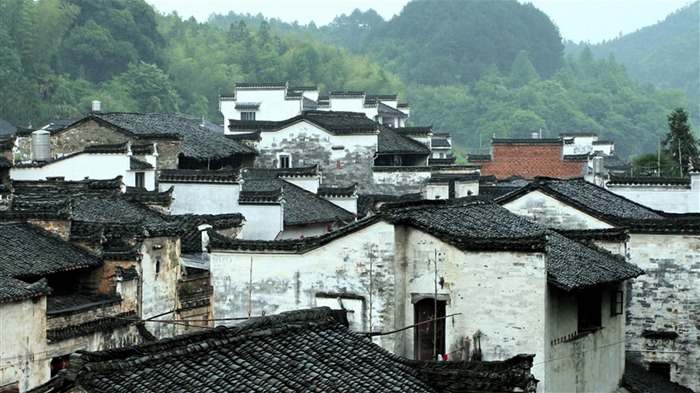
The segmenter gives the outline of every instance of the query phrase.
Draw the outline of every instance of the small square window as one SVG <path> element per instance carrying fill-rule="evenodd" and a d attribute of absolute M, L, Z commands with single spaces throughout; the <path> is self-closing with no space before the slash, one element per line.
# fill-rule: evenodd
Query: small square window
<path fill-rule="evenodd" d="M 649 372 L 659 375 L 664 378 L 670 381 L 671 367 L 670 363 L 662 362 L 649 362 Z"/>
<path fill-rule="evenodd" d="M 241 120 L 254 121 L 256 117 L 255 114 L 255 112 L 241 112 Z"/>

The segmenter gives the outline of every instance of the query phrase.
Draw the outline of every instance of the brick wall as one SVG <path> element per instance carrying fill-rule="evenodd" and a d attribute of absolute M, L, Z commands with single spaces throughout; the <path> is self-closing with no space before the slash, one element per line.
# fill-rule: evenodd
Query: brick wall
<path fill-rule="evenodd" d="M 520 176 L 527 179 L 531 179 L 537 176 L 544 176 L 556 178 L 567 178 L 581 176 L 583 166 L 587 163 L 574 161 L 564 161 L 562 157 L 562 144 L 535 144 L 531 145 L 521 144 L 511 145 L 493 145 L 492 162 L 469 162 L 482 165 L 481 175 L 493 175 L 500 180 L 513 176 Z"/>

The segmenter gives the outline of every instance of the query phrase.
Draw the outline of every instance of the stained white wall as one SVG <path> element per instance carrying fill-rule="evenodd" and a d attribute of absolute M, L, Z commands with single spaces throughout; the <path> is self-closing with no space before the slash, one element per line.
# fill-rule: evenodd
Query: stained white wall
<path fill-rule="evenodd" d="M 700 335 L 700 325 L 698 317 L 700 313 L 700 235 L 662 234 L 649 234 L 631 233 L 629 243 L 630 261 L 645 270 L 645 274 L 632 281 L 629 297 L 627 347 L 630 353 L 642 359 L 645 364 L 649 362 L 666 362 L 671 364 L 671 381 L 679 383 L 695 391 L 700 391 Z M 644 331 L 677 333 L 678 337 L 674 339 L 652 339 L 641 336 Z"/>
<path fill-rule="evenodd" d="M 14 302 L 0 303 L 0 386 L 18 383 L 19 391 L 24 392 L 50 379 L 50 364 L 51 358 L 46 355 L 47 346 L 46 335 L 46 296 L 33 299 L 26 299 Z"/>
<path fill-rule="evenodd" d="M 249 308 L 253 316 L 268 315 L 290 310 L 301 309 L 317 306 L 317 293 L 342 293 L 364 298 L 364 314 L 354 318 L 364 321 L 361 331 L 389 329 L 394 326 L 394 283 L 393 226 L 380 221 L 366 228 L 328 244 L 304 253 L 270 252 L 262 253 L 212 249 L 211 256 L 211 273 L 215 299 L 214 310 L 215 318 L 247 317 Z M 388 349 L 393 348 L 393 335 L 374 338 L 375 342 Z"/>
<path fill-rule="evenodd" d="M 173 321 L 177 319 L 177 313 L 173 312 L 177 307 L 177 283 L 181 276 L 180 253 L 180 237 L 162 237 L 148 238 L 143 241 L 140 251 L 142 258 L 140 265 L 140 274 L 142 286 L 141 291 L 141 319 L 147 319 L 152 317 L 156 320 Z M 177 325 L 165 323 L 147 322 L 145 327 L 158 338 L 173 337 L 177 332 Z M 165 315 L 157 317 L 160 313 Z"/>
<path fill-rule="evenodd" d="M 594 229 L 611 228 L 611 225 L 586 214 L 547 195 L 539 191 L 533 191 L 502 205 L 510 211 L 547 227 L 566 229 Z"/>
<path fill-rule="evenodd" d="M 470 341 L 470 349 L 474 349 L 473 337 L 479 330 L 482 334 L 481 347 L 484 361 L 503 360 L 521 353 L 532 353 L 536 355 L 532 371 L 536 378 L 544 381 L 544 366 L 537 361 L 545 356 L 545 305 L 546 275 L 544 254 L 538 253 L 492 252 L 464 252 L 444 243 L 433 236 L 408 227 L 403 232 L 397 231 L 397 247 L 405 247 L 405 252 L 397 252 L 399 270 L 398 274 L 404 281 L 397 285 L 397 289 L 405 290 L 404 294 L 397 293 L 397 303 L 401 302 L 404 308 L 403 326 L 415 324 L 412 298 L 418 296 L 433 297 L 435 292 L 435 278 L 444 277 L 444 285 L 437 287 L 437 294 L 449 297 L 445 314 L 462 313 L 448 319 L 446 325 L 446 350 L 454 360 L 466 359 L 465 341 Z M 395 348 L 397 354 L 413 358 L 414 332 L 410 329 L 398 334 L 396 340 L 404 346 Z M 434 267 L 437 259 L 437 273 Z"/>

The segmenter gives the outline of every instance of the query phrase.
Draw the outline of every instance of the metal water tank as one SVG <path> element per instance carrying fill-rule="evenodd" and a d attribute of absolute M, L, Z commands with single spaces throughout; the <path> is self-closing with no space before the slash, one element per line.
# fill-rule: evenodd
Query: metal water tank
<path fill-rule="evenodd" d="M 604 158 L 602 157 L 594 157 L 592 161 L 593 171 L 594 174 L 603 174 L 604 172 Z"/>
<path fill-rule="evenodd" d="M 38 130 L 33 132 L 32 133 L 32 139 L 31 143 L 32 157 L 33 161 L 49 161 L 51 158 L 51 145 L 50 132 L 43 130 Z"/>

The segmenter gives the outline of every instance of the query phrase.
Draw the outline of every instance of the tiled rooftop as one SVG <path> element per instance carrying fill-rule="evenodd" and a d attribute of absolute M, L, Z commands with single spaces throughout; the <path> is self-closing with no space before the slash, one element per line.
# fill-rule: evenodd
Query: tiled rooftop
<path fill-rule="evenodd" d="M 520 355 L 502 362 L 416 362 L 390 354 L 364 337 L 347 329 L 334 319 L 333 312 L 328 307 L 284 313 L 250 320 L 229 328 L 223 327 L 132 347 L 77 354 L 72 357 L 70 368 L 34 392 L 76 388 L 87 393 L 132 392 L 140 391 L 157 392 L 190 391 L 205 392 L 275 391 L 284 392 L 364 392 L 398 392 L 433 393 L 465 391 L 495 392 L 500 391 L 526 390 L 534 382 L 530 372 L 533 355 Z"/>
<path fill-rule="evenodd" d="M 425 155 L 430 154 L 430 149 L 426 145 L 406 136 L 402 135 L 394 129 L 381 126 L 379 134 L 377 152 L 380 154 L 421 154 Z"/>
<path fill-rule="evenodd" d="M 210 131 L 205 127 L 200 126 L 201 120 L 187 118 L 174 115 L 160 114 L 114 113 L 94 113 L 78 122 L 94 119 L 117 127 L 127 133 L 140 138 L 173 138 L 182 140 L 182 152 L 186 157 L 198 159 L 221 159 L 237 154 L 251 155 L 256 154 L 255 150 L 223 136 L 219 133 Z"/>
<path fill-rule="evenodd" d="M 85 251 L 61 239 L 56 235 L 30 224 L 18 222 L 0 222 L 0 243 L 2 247 L 0 254 L 0 277 L 7 277 L 23 279 L 43 276 L 54 273 L 83 268 L 94 267 L 102 265 L 102 261 Z"/>

